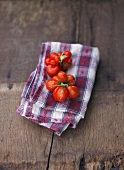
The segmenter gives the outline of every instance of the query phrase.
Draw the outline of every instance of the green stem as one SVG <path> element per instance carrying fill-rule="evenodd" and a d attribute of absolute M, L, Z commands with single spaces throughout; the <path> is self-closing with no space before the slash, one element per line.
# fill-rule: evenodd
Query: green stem
<path fill-rule="evenodd" d="M 69 86 L 68 85 L 68 84 L 61 83 L 60 86 L 65 87 Z"/>
<path fill-rule="evenodd" d="M 50 86 L 50 88 L 59 87 L 67 87 L 68 85 L 69 84 L 60 83 L 60 85 L 56 85 Z"/>
<path fill-rule="evenodd" d="M 60 65 L 62 63 L 63 59 L 67 58 L 67 56 L 62 54 L 60 57 Z"/>

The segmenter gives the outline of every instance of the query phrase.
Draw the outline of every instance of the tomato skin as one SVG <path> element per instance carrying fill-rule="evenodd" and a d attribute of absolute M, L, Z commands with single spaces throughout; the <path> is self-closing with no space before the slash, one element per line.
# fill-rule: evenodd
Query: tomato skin
<path fill-rule="evenodd" d="M 68 70 L 72 64 L 72 57 L 71 59 L 72 54 L 71 52 L 66 50 L 65 52 L 59 52 L 58 54 L 54 52 L 51 53 L 48 59 L 47 57 L 45 60 L 45 64 L 48 66 L 50 65 L 55 66 L 59 66 L 59 72 L 60 70 L 64 71 Z M 53 73 L 53 75 L 49 69 L 48 67 L 47 71 L 48 69 L 48 75 L 52 77 L 52 76 L 57 75 Z M 61 66 L 61 70 L 60 68 Z M 53 67 L 52 68 L 53 70 Z"/>
<path fill-rule="evenodd" d="M 51 63 L 49 64 L 55 66 L 56 64 L 55 60 L 51 59 L 49 63 Z"/>
<path fill-rule="evenodd" d="M 65 101 L 68 97 L 69 93 L 68 89 L 65 87 L 59 86 L 61 87 L 56 87 L 56 88 L 53 92 L 53 96 L 56 101 L 61 102 Z"/>
<path fill-rule="evenodd" d="M 67 81 L 69 86 L 71 86 L 75 85 L 75 79 L 73 75 L 69 74 L 67 74 Z"/>
<path fill-rule="evenodd" d="M 49 76 L 51 77 L 56 76 L 59 72 L 60 70 L 61 72 L 61 67 L 59 66 L 48 65 L 46 69 Z"/>
<path fill-rule="evenodd" d="M 69 92 L 69 96 L 68 96 L 70 99 L 74 99 L 78 97 L 79 93 L 79 89 L 75 86 L 68 86 L 67 88 Z"/>
<path fill-rule="evenodd" d="M 65 72 L 67 70 L 71 67 L 72 63 L 72 59 L 67 57 L 68 58 L 64 58 L 62 62 L 62 68 Z"/>
<path fill-rule="evenodd" d="M 54 52 L 50 54 L 50 59 L 53 59 L 55 61 L 56 65 L 58 65 L 60 61 L 60 56 L 56 53 Z"/>
<path fill-rule="evenodd" d="M 65 51 L 64 54 L 65 55 L 70 58 L 72 55 L 73 54 L 69 51 Z"/>
<path fill-rule="evenodd" d="M 61 66 L 63 71 L 65 71 L 69 69 L 71 65 L 65 62 L 63 62 Z"/>
<path fill-rule="evenodd" d="M 74 87 L 75 81 L 75 80 L 74 76 L 70 74 L 66 74 L 65 72 L 61 71 L 56 75 L 58 76 L 53 76 L 52 79 L 48 80 L 46 83 L 46 88 L 51 92 L 53 92 L 53 96 L 56 101 L 61 102 L 65 101 L 67 98 L 74 99 L 78 97 L 79 93 L 79 89 L 75 86 Z"/>
<path fill-rule="evenodd" d="M 64 58 L 62 62 L 67 62 L 68 64 L 72 64 L 72 58 L 67 57 L 65 58 Z"/>
<path fill-rule="evenodd" d="M 59 78 L 57 76 L 53 76 L 52 79 L 57 80 L 59 82 L 60 82 Z"/>
<path fill-rule="evenodd" d="M 50 58 L 46 58 L 45 60 L 45 64 L 48 65 L 50 64 Z"/>
<path fill-rule="evenodd" d="M 61 56 L 62 54 L 62 52 L 59 52 L 58 55 Z"/>
<path fill-rule="evenodd" d="M 52 80 L 48 80 L 46 83 L 46 88 L 51 92 L 53 92 L 56 88 L 59 83 L 57 80 L 51 79 Z"/>
<path fill-rule="evenodd" d="M 62 82 L 66 82 L 67 80 L 67 74 L 65 72 L 61 71 L 57 74 L 57 76 L 61 83 Z"/>

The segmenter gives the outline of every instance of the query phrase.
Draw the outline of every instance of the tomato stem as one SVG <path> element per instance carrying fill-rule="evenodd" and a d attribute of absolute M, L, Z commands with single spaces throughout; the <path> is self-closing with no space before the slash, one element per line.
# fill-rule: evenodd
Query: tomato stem
<path fill-rule="evenodd" d="M 60 86 L 65 87 L 67 87 L 69 85 L 65 83 L 61 83 Z"/>
<path fill-rule="evenodd" d="M 63 59 L 67 58 L 67 56 L 65 54 L 64 56 L 62 52 L 62 55 L 60 57 L 60 65 L 62 63 Z"/>
<path fill-rule="evenodd" d="M 59 83 L 61 84 L 57 85 L 50 86 L 50 88 L 59 87 L 67 87 L 68 85 L 69 84 Z"/>

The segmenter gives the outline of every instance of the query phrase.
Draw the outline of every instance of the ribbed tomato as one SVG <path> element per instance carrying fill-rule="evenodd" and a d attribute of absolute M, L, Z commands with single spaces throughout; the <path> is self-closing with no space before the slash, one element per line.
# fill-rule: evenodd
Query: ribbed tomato
<path fill-rule="evenodd" d="M 75 81 L 75 80 L 74 76 L 70 74 L 66 74 L 65 72 L 61 71 L 57 74 L 58 75 L 51 78 L 53 79 L 48 80 L 46 84 L 46 88 L 50 91 L 53 92 L 53 96 L 56 101 L 61 102 L 65 101 L 67 98 L 74 99 L 77 97 L 78 97 L 79 93 L 79 89 L 75 86 L 74 87 Z"/>
<path fill-rule="evenodd" d="M 69 96 L 68 97 L 72 99 L 74 99 L 78 97 L 79 93 L 79 89 L 75 86 L 68 86 L 67 88 L 69 92 Z"/>
<path fill-rule="evenodd" d="M 49 80 L 48 80 L 46 84 L 46 88 L 51 92 L 53 92 L 57 86 L 59 84 L 57 80 L 51 79 Z"/>
<path fill-rule="evenodd" d="M 60 70 L 61 72 L 61 67 L 59 66 L 48 65 L 46 69 L 49 76 L 52 77 L 57 75 Z"/>
<path fill-rule="evenodd" d="M 65 87 L 59 86 L 61 87 L 57 87 L 53 92 L 53 96 L 56 101 L 61 102 L 65 101 L 68 97 L 69 93 L 68 89 Z"/>

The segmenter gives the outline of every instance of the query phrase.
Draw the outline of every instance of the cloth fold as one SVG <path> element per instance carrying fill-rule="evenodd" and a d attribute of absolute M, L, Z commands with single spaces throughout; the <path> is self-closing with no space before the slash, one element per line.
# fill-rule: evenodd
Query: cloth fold
<path fill-rule="evenodd" d="M 74 44 L 55 42 L 44 42 L 41 47 L 41 51 L 38 64 L 36 68 L 30 75 L 23 90 L 21 97 L 22 97 L 21 103 L 16 112 L 23 116 L 40 125 L 48 128 L 55 132 L 57 135 L 61 135 L 63 131 L 69 127 L 74 129 L 82 117 L 84 118 L 88 103 L 90 98 L 94 83 L 97 67 L 99 60 L 99 51 L 97 47 L 92 47 L 84 46 L 80 44 Z M 46 67 L 44 63 L 45 58 L 49 56 L 51 52 L 63 52 L 67 50 L 71 51 L 72 55 L 72 66 L 67 70 L 66 74 L 72 74 L 75 78 L 76 82 L 76 86 L 80 89 L 80 95 L 76 99 L 70 100 L 72 99 L 68 99 L 63 102 L 56 102 L 53 97 L 51 93 L 47 90 L 45 84 L 48 79 L 50 79 L 46 71 Z"/>

